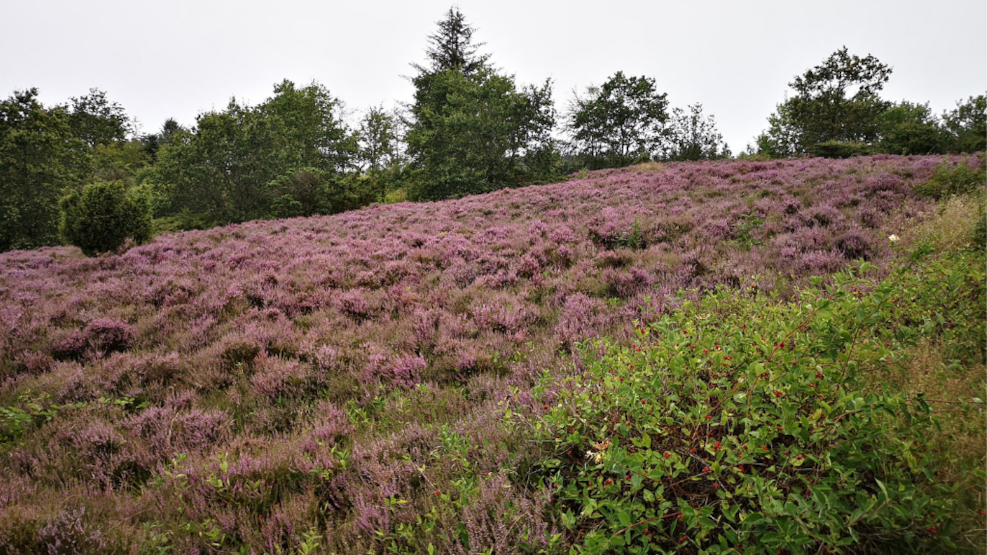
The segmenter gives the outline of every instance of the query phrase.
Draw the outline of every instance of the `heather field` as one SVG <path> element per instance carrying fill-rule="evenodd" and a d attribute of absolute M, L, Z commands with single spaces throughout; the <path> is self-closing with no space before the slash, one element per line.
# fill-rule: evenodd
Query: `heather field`
<path fill-rule="evenodd" d="M 894 542 L 945 552 L 982 544 L 983 506 L 983 408 L 983 342 L 968 337 L 983 330 L 983 251 L 970 251 L 972 227 L 982 217 L 982 193 L 950 197 L 928 193 L 937 172 L 977 170 L 981 157 L 875 157 L 653 164 L 581 174 L 569 181 L 433 203 L 379 205 L 334 216 L 265 221 L 162 236 L 120 254 L 86 258 L 74 247 L 0 253 L 0 553 L 523 553 L 613 552 L 752 553 L 769 533 L 778 553 L 880 551 Z M 850 444 L 858 446 L 842 460 L 879 455 L 884 474 L 847 469 L 833 491 L 816 500 L 807 484 L 836 475 L 823 459 Z M 748 398 L 721 380 L 770 386 L 770 436 L 726 407 Z M 808 513 L 845 510 L 841 525 L 798 528 L 797 499 Z M 780 498 L 773 517 L 754 511 L 747 482 L 777 485 L 756 495 Z M 732 396 L 690 404 L 680 388 L 693 381 L 705 394 L 720 387 Z M 768 378 L 772 363 L 811 369 L 810 378 Z M 762 443 L 758 456 L 733 443 L 735 424 Z M 880 494 L 885 482 L 900 471 L 912 492 Z M 884 453 L 876 429 L 910 449 Z M 649 487 L 665 470 L 688 485 Z M 889 423 L 863 408 L 879 406 L 910 426 Z M 852 433 L 819 431 L 827 413 Z M 781 460 L 798 447 L 806 450 L 783 476 Z M 699 412 L 666 423 L 663 416 L 688 405 Z M 948 404 L 910 404 L 916 391 Z M 730 503 L 753 515 L 730 524 Z M 848 397 L 851 382 L 879 397 Z M 699 418 L 686 438 L 669 429 Z M 753 372 L 751 380 L 713 366 Z M 726 466 L 739 467 L 738 476 L 718 474 Z M 928 485 L 911 482 L 929 468 Z M 678 366 L 680 347 L 693 353 Z M 742 350 L 756 339 L 763 351 Z M 653 376 L 680 376 L 665 384 Z"/>

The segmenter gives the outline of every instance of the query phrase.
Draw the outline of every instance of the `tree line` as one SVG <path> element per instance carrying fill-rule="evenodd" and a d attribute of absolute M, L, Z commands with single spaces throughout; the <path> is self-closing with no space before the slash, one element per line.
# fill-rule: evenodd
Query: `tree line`
<path fill-rule="evenodd" d="M 129 239 L 139 243 L 160 232 L 202 228 L 257 219 L 332 214 L 377 202 L 440 200 L 512 187 L 559 181 L 575 171 L 623 166 L 653 160 L 699 160 L 732 157 L 712 115 L 705 114 L 701 103 L 674 109 L 653 78 L 616 72 L 603 83 L 575 95 L 561 115 L 555 108 L 550 79 L 538 85 L 520 85 L 513 76 L 495 67 L 473 39 L 474 29 L 458 9 L 451 8 L 429 38 L 425 64 L 414 64 L 414 99 L 393 111 L 371 106 L 356 123 L 347 122 L 342 102 L 318 82 L 302 87 L 285 79 L 262 104 L 251 106 L 232 99 L 224 110 L 201 113 L 190 129 L 169 118 L 157 132 L 140 134 L 123 108 L 97 89 L 57 106 L 42 106 L 36 89 L 18 91 L 0 104 L 0 251 L 72 243 L 89 255 L 116 249 Z M 814 155 L 839 157 L 873 153 L 922 154 L 981 151 L 985 149 L 985 95 L 970 98 L 939 118 L 924 104 L 885 101 L 879 95 L 892 70 L 874 58 L 851 55 L 845 47 L 789 84 L 796 93 L 777 106 L 764 132 L 740 156 L 779 157 Z"/>

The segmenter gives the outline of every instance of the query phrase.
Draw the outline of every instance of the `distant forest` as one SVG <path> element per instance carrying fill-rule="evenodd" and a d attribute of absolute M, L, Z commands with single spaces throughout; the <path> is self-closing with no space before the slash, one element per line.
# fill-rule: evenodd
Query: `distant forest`
<path fill-rule="evenodd" d="M 344 118 L 341 101 L 319 82 L 301 86 L 286 80 L 275 85 L 271 97 L 254 107 L 231 99 L 225 110 L 202 112 L 190 129 L 169 118 L 157 132 L 140 134 L 122 106 L 97 89 L 61 105 L 43 106 L 35 89 L 17 91 L 0 104 L 0 251 L 66 244 L 79 245 L 87 255 L 115 250 L 165 232 L 205 228 L 248 220 L 332 214 L 378 202 L 429 201 L 562 180 L 577 171 L 627 166 L 648 161 L 687 161 L 733 157 L 710 115 L 698 104 L 673 108 L 652 77 L 616 74 L 574 96 L 561 114 L 555 109 L 551 80 L 535 85 L 518 84 L 514 76 L 494 67 L 473 38 L 474 29 L 457 8 L 451 8 L 429 38 L 424 64 L 413 64 L 415 97 L 394 112 L 370 106 L 356 122 Z M 872 56 L 851 55 L 844 47 L 788 84 L 794 92 L 768 116 L 768 127 L 738 157 L 773 158 L 804 156 L 846 157 L 880 153 L 904 155 L 983 152 L 987 135 L 987 101 L 984 94 L 959 101 L 955 109 L 936 116 L 926 103 L 886 101 L 880 95 L 893 70 Z"/>

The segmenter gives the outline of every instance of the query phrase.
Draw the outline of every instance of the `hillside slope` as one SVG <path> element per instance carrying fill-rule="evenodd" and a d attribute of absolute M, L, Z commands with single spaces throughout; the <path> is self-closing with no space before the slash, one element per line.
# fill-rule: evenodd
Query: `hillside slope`
<path fill-rule="evenodd" d="M 527 448 L 499 428 L 501 402 L 531 407 L 530 389 L 542 372 L 567 373 L 578 363 L 571 354 L 575 343 L 599 335 L 632 338 L 633 321 L 649 322 L 689 297 L 722 286 L 759 294 L 791 295 L 811 277 L 828 275 L 861 258 L 883 269 L 902 251 L 890 240 L 932 213 L 935 203 L 919 198 L 912 189 L 929 179 L 940 157 L 877 157 L 840 160 L 735 161 L 657 165 L 591 173 L 582 179 L 436 203 L 377 206 L 329 217 L 257 222 L 165 236 L 116 256 L 85 259 L 72 247 L 0 254 L 0 407 L 18 407 L 26 417 L 6 419 L 0 458 L 0 538 L 29 542 L 53 522 L 85 522 L 86 540 L 107 545 L 152 544 L 160 533 L 180 551 L 213 545 L 291 546 L 316 521 L 336 549 L 371 549 L 375 530 L 392 529 L 408 517 L 390 507 L 396 496 L 445 495 L 457 467 L 495 474 Z M 513 500 L 509 511 L 536 528 L 546 499 Z M 503 479 L 484 490 L 490 511 L 506 511 Z M 457 458 L 435 459 L 434 452 L 457 442 L 467 446 Z M 83 498 L 90 516 L 80 518 L 63 501 Z M 520 527 L 503 534 L 544 534 L 546 530 Z M 123 522 L 111 531 L 99 523 Z"/>

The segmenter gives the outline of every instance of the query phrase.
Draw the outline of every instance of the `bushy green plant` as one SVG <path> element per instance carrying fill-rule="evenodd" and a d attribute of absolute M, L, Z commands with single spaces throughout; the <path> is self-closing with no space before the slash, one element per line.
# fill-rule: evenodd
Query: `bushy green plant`
<path fill-rule="evenodd" d="M 60 201 L 62 216 L 60 230 L 63 236 L 69 243 L 79 247 L 87 257 L 118 249 L 128 237 L 138 243 L 146 242 L 150 237 L 152 228 L 150 206 L 146 197 L 134 194 L 128 194 L 122 182 L 97 182 L 85 186 L 81 192 L 73 191 Z"/>
<path fill-rule="evenodd" d="M 946 328 L 982 332 L 983 270 L 966 254 L 873 284 L 844 273 L 828 291 L 804 290 L 800 301 L 785 305 L 765 296 L 746 298 L 722 290 L 649 326 L 636 326 L 639 343 L 627 347 L 600 343 L 583 346 L 589 369 L 560 392 L 545 421 L 556 455 L 541 466 L 545 481 L 557 494 L 557 508 L 580 552 L 589 553 L 776 553 L 839 552 L 849 546 L 865 550 L 882 547 L 955 549 L 952 488 L 938 474 L 947 458 L 939 449 L 938 424 L 927 401 L 898 392 L 868 389 L 863 370 L 885 364 L 921 336 L 940 337 Z M 947 316 L 937 313 L 945 286 L 960 287 Z M 546 397 L 559 388 L 548 379 L 541 387 Z"/>
<path fill-rule="evenodd" d="M 155 218 L 152 223 L 152 236 L 162 235 L 160 234 L 192 230 L 205 230 L 214 227 L 219 224 L 207 213 L 194 213 L 187 211 L 183 211 L 178 214 L 161 218 Z"/>
<path fill-rule="evenodd" d="M 840 141 L 832 140 L 816 144 L 812 149 L 812 153 L 818 156 L 826 158 L 848 158 L 856 156 L 864 156 L 873 154 L 873 149 L 866 143 L 850 141 Z"/>
<path fill-rule="evenodd" d="M 376 183 L 369 177 L 353 175 L 340 175 L 309 167 L 295 170 L 289 174 L 281 176 L 267 184 L 274 198 L 272 205 L 273 216 L 279 218 L 333 214 L 366 206 L 376 200 Z"/>
<path fill-rule="evenodd" d="M 922 196 L 938 199 L 942 199 L 951 195 L 983 192 L 987 183 L 987 171 L 985 171 L 985 159 L 984 154 L 980 152 L 975 159 L 976 167 L 970 165 L 967 160 L 952 165 L 947 159 L 938 165 L 929 181 L 916 187 L 916 191 Z"/>

